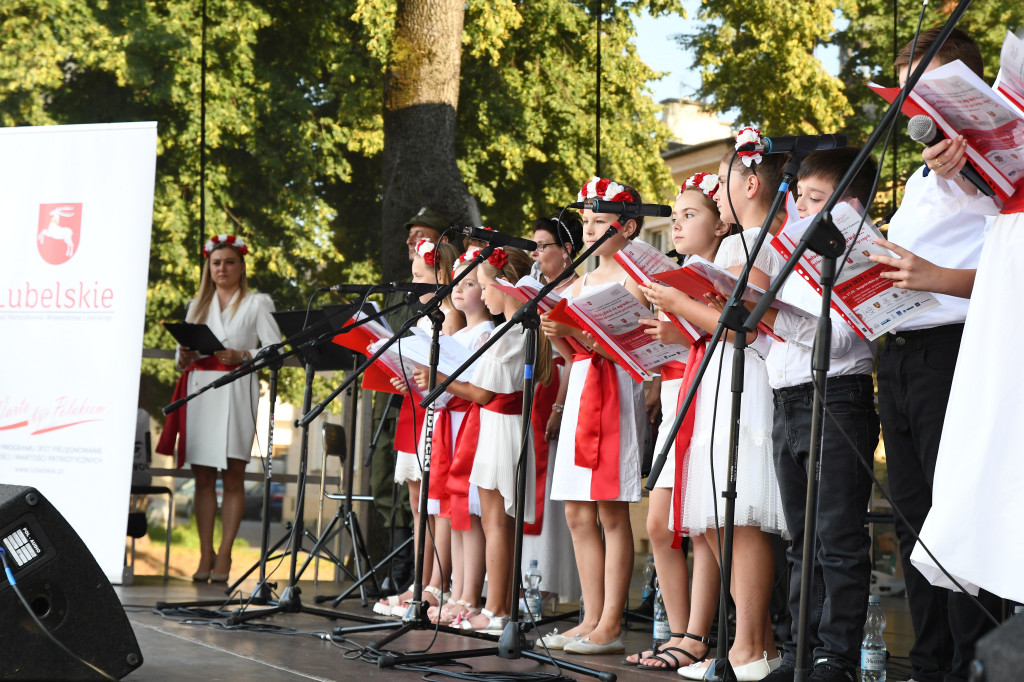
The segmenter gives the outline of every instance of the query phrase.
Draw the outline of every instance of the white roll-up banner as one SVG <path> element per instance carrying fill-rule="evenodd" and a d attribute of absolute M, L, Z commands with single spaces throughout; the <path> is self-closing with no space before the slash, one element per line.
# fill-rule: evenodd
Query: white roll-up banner
<path fill-rule="evenodd" d="M 0 441 L 0 483 L 34 486 L 53 504 L 78 533 L 112 583 L 122 579 L 145 314 L 157 142 L 156 122 L 0 128 Z M 0 517 L 0 530 L 13 520 Z"/>

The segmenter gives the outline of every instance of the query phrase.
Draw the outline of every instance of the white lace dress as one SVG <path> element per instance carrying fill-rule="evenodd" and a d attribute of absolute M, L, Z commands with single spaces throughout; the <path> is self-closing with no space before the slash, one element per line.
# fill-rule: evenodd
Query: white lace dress
<path fill-rule="evenodd" d="M 721 493 L 727 486 L 729 443 L 732 403 L 731 389 L 733 348 L 731 343 L 719 343 L 697 393 L 694 431 L 690 446 L 686 484 L 683 496 L 682 527 L 692 535 L 703 534 L 707 529 L 724 526 L 725 506 Z M 764 361 L 758 353 L 748 347 L 744 352 L 744 388 L 741 405 L 739 440 L 737 455 L 737 496 L 734 521 L 737 526 L 758 526 L 763 530 L 788 537 L 773 460 L 772 428 L 773 424 L 773 400 Z M 741 239 L 745 240 L 750 250 L 759 230 L 752 229 L 724 239 L 715 258 L 715 264 L 726 268 L 745 264 L 746 256 Z M 781 257 L 766 243 L 759 252 L 754 266 L 771 276 L 777 274 L 782 264 Z M 714 485 L 712 485 L 712 455 L 714 462 Z"/>

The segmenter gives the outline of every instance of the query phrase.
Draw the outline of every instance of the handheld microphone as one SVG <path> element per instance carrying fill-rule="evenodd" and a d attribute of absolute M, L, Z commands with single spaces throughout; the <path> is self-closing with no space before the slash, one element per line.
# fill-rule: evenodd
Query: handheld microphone
<path fill-rule="evenodd" d="M 503 234 L 494 230 L 480 227 L 455 227 L 454 230 L 470 238 L 486 242 L 492 246 L 499 247 L 508 246 L 521 249 L 527 251 L 532 251 L 536 250 L 537 246 L 536 242 L 526 239 Z"/>
<path fill-rule="evenodd" d="M 786 136 L 773 138 L 763 137 L 761 143 L 750 142 L 740 146 L 737 151 L 755 151 L 763 154 L 784 153 L 792 153 L 798 155 L 804 155 L 813 151 L 839 148 L 847 146 L 847 139 L 845 135 L 839 134 L 828 134 L 824 135 Z"/>
<path fill-rule="evenodd" d="M 588 199 L 582 202 L 569 203 L 568 208 L 583 209 L 588 209 L 595 213 L 609 213 L 621 215 L 627 219 L 640 216 L 661 217 L 671 217 L 672 206 L 631 202 L 614 202 L 597 199 Z"/>
<path fill-rule="evenodd" d="M 938 129 L 933 119 L 926 115 L 916 115 L 910 119 L 907 129 L 910 138 L 928 147 L 946 138 L 942 131 Z M 994 196 L 994 191 L 982 177 L 969 159 L 960 172 L 960 174 L 986 196 Z"/>
<path fill-rule="evenodd" d="M 407 292 L 419 295 L 434 293 L 439 288 L 437 284 L 423 283 L 392 282 L 375 285 L 344 285 L 340 284 L 321 288 L 321 291 L 326 291 L 334 293 L 353 294 Z"/>

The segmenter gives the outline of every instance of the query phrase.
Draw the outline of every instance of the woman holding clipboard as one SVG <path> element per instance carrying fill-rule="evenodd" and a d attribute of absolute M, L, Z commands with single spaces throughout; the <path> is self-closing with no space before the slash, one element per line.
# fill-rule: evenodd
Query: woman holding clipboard
<path fill-rule="evenodd" d="M 227 583 L 231 562 L 231 549 L 244 512 L 244 472 L 250 457 L 255 430 L 259 383 L 255 374 L 250 374 L 216 390 L 206 392 L 169 416 L 156 451 L 162 454 L 174 454 L 177 439 L 177 465 L 189 463 L 195 479 L 195 513 L 201 549 L 199 566 L 193 576 L 193 581 Z M 251 359 L 262 346 L 281 342 L 280 330 L 270 314 L 275 310 L 269 295 L 252 293 L 247 286 L 245 256 L 249 249 L 242 239 L 231 235 L 217 235 L 208 241 L 202 250 L 206 258 L 197 297 L 189 302 L 186 322 L 207 325 L 224 347 L 207 356 L 179 346 L 176 355 L 178 368 L 184 371 L 175 388 L 175 399 L 183 397 L 216 380 L 238 365 Z M 217 505 L 215 489 L 218 471 L 223 471 L 222 540 L 216 553 L 213 544 L 213 534 Z"/>

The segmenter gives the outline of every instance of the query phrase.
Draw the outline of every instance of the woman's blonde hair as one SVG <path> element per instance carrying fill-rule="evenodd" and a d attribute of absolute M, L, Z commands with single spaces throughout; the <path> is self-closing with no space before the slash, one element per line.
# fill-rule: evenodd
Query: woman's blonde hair
<path fill-rule="evenodd" d="M 219 243 L 211 249 L 204 264 L 200 283 L 199 292 L 193 304 L 189 307 L 186 317 L 186 321 L 194 323 L 206 323 L 211 302 L 216 290 L 210 271 L 210 259 L 217 250 L 228 248 L 232 249 L 240 260 L 243 266 L 239 284 L 239 291 L 234 303 L 231 308 L 231 315 L 235 314 L 241 302 L 248 293 L 247 280 L 244 257 L 238 249 L 228 243 Z"/>
<path fill-rule="evenodd" d="M 508 259 L 500 270 L 489 261 L 484 261 L 480 266 L 486 275 L 492 278 L 502 277 L 514 285 L 520 278 L 529 275 L 534 261 L 527 252 L 517 248 L 509 247 L 503 247 Z M 553 377 L 553 366 L 552 351 L 550 341 L 543 333 L 537 333 L 537 357 L 534 372 L 535 381 L 542 385 L 547 385 Z"/>

